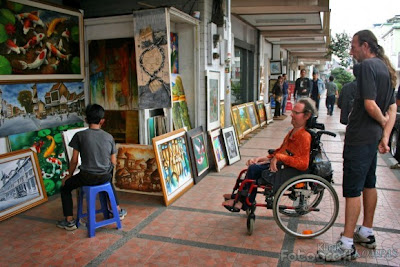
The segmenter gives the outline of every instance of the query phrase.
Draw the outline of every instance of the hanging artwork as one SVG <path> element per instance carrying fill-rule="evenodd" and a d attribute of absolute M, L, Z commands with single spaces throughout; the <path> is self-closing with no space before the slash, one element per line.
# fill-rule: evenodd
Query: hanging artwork
<path fill-rule="evenodd" d="M 156 157 L 158 170 L 161 178 L 161 183 L 164 196 L 164 201 L 167 206 L 177 199 L 185 192 L 192 187 L 194 182 L 191 170 L 191 166 L 189 159 L 188 148 L 184 129 L 181 129 L 153 138 L 153 145 Z"/>
<path fill-rule="evenodd" d="M 0 1 L 1 18 L 0 23 L 0 83 L 12 83 L 24 81 L 41 81 L 80 80 L 84 79 L 84 58 L 83 35 L 83 14 L 78 10 L 66 9 L 59 6 L 46 4 L 34 1 L 22 0 Z"/>
<path fill-rule="evenodd" d="M 226 128 L 222 129 L 222 133 L 225 144 L 227 154 L 228 164 L 230 165 L 240 160 L 240 154 L 234 128 L 235 127 L 231 126 Z"/>
<path fill-rule="evenodd" d="M 128 192 L 162 195 L 161 183 L 153 148 L 152 146 L 144 145 L 121 144 L 117 144 L 117 164 L 114 170 L 113 183 L 116 189 L 116 190 Z"/>
<path fill-rule="evenodd" d="M 102 124 L 102 129 L 112 135 L 116 143 L 128 143 L 139 144 L 139 115 L 137 110 L 118 111 L 114 111 L 106 110 L 104 115 L 105 121 L 103 125 Z"/>
<path fill-rule="evenodd" d="M 0 154 L 0 168 L 1 172 L 0 181 L 0 222 L 8 218 L 47 201 L 47 197 L 37 159 L 36 153 L 29 149 L 26 149 L 4 154 Z"/>
<path fill-rule="evenodd" d="M 246 105 L 250 120 L 251 124 L 251 127 L 252 131 L 260 127 L 259 121 L 258 117 L 256 113 L 256 109 L 254 103 L 252 102 L 248 103 Z"/>
<path fill-rule="evenodd" d="M 185 94 L 182 79 L 180 75 L 176 74 L 172 74 L 171 77 L 173 100 L 172 118 L 174 125 L 175 130 L 185 127 L 189 130 L 191 129 L 191 125 L 189 115 Z"/>
<path fill-rule="evenodd" d="M 63 143 L 62 132 L 66 130 L 80 127 L 84 127 L 82 122 L 71 125 L 66 125 L 55 127 L 48 129 L 43 129 L 39 131 L 30 132 L 7 136 L 10 144 L 11 151 L 15 151 L 32 147 L 37 153 L 40 169 L 44 182 L 45 189 L 48 196 L 60 193 L 61 181 L 68 173 L 68 167 L 65 150 Z"/>
<path fill-rule="evenodd" d="M 221 82 L 220 75 L 220 71 L 206 71 L 207 89 L 207 130 L 209 131 L 214 129 L 220 127 L 220 80 Z"/>
<path fill-rule="evenodd" d="M 200 126 L 187 132 L 187 137 L 189 144 L 189 150 L 191 158 L 193 172 L 194 180 L 196 184 L 209 172 L 209 163 L 208 158 L 207 147 L 205 141 L 205 134 L 202 126 Z"/>
<path fill-rule="evenodd" d="M 131 110 L 138 107 L 138 92 L 136 70 L 136 61 L 134 41 L 133 38 L 122 38 L 120 39 L 98 40 L 93 40 L 89 42 L 89 81 L 90 99 L 91 103 L 96 103 L 103 106 L 107 110 Z"/>
<path fill-rule="evenodd" d="M 168 48 L 168 40 L 166 16 L 166 9 L 156 9 L 137 11 L 133 13 L 134 18 L 133 23 L 135 44 L 136 50 L 137 74 L 139 93 L 139 109 L 171 108 L 171 97 L 172 99 L 170 84 L 170 62 Z"/>
<path fill-rule="evenodd" d="M 226 166 L 226 157 L 224 152 L 223 141 L 220 129 L 215 129 L 217 130 L 209 131 L 209 133 L 213 151 L 216 168 L 217 172 L 220 172 L 222 168 Z"/>
<path fill-rule="evenodd" d="M 265 124 L 267 123 L 267 119 L 266 114 L 264 103 L 262 100 L 260 100 L 256 102 L 257 110 L 258 118 L 259 116 L 260 126 L 266 125 Z"/>
<path fill-rule="evenodd" d="M 0 85 L 0 137 L 21 133 L 34 131 L 69 124 L 83 122 L 82 114 L 84 113 L 85 105 L 85 101 L 83 83 L 79 82 L 65 83 L 59 82 L 57 83 L 37 83 Z"/>
<path fill-rule="evenodd" d="M 178 50 L 179 52 L 178 38 L 178 34 L 176 33 L 172 33 L 171 31 L 170 35 L 171 53 L 171 73 L 175 73 L 173 74 L 179 73 L 179 57 Z"/>

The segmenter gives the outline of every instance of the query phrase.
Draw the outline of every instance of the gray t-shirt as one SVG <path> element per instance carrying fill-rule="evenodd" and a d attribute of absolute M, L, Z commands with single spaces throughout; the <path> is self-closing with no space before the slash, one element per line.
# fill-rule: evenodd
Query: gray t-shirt
<path fill-rule="evenodd" d="M 80 152 L 81 161 L 82 161 L 80 168 L 82 170 L 92 174 L 98 174 L 98 175 L 110 173 L 114 165 L 111 162 L 111 155 L 116 153 L 116 148 L 114 140 L 112 136 L 108 133 L 100 129 L 90 129 L 82 131 L 76 133 L 69 144 L 69 146 L 75 149 Z"/>
<path fill-rule="evenodd" d="M 331 96 L 336 95 L 336 93 L 338 90 L 337 85 L 333 82 L 328 82 L 326 85 L 327 92 L 327 96 Z"/>
<path fill-rule="evenodd" d="M 349 117 L 349 122 L 346 129 L 345 143 L 349 145 L 360 145 L 378 143 L 382 136 L 383 129 L 379 123 L 371 117 L 369 115 L 365 109 L 364 104 L 365 99 L 374 100 L 384 115 L 391 104 L 395 103 L 393 86 L 392 86 L 389 72 L 387 67 L 381 59 L 374 57 L 362 61 L 360 65 L 360 72 L 357 78 L 357 87 L 352 111 Z"/>

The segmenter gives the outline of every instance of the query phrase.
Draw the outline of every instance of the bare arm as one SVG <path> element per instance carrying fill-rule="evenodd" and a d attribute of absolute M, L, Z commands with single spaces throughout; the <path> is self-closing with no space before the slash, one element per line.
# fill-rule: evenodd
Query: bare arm
<path fill-rule="evenodd" d="M 387 114 L 383 115 L 380 109 L 376 103 L 375 100 L 366 99 L 365 101 L 364 99 L 364 106 L 368 114 L 382 126 L 382 128 L 385 128 L 385 126 L 389 119 L 389 115 Z"/>
<path fill-rule="evenodd" d="M 117 161 L 116 154 L 112 154 L 111 157 L 111 162 L 114 166 L 115 167 L 117 163 Z"/>
<path fill-rule="evenodd" d="M 397 107 L 395 103 L 390 106 L 389 107 L 387 114 L 389 115 L 389 118 L 387 122 L 384 127 L 383 132 L 382 138 L 379 144 L 378 148 L 379 152 L 383 154 L 384 153 L 389 152 L 388 142 L 390 137 L 390 135 L 396 119 L 396 115 Z"/>

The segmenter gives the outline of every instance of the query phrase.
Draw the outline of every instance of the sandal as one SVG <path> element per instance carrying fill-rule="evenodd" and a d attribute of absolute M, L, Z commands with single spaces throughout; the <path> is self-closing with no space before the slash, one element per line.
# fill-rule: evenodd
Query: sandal
<path fill-rule="evenodd" d="M 233 212 L 240 212 L 240 209 L 233 206 L 225 205 L 224 206 L 228 211 Z"/>

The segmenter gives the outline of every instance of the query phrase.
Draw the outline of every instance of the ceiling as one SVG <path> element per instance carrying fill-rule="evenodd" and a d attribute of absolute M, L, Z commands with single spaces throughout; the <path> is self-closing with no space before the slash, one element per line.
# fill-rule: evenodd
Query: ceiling
<path fill-rule="evenodd" d="M 329 25 L 330 19 L 329 0 L 249 0 L 245 1 L 241 0 L 231 0 L 231 12 L 234 16 L 258 29 L 265 40 L 271 43 L 289 51 L 292 64 L 297 62 L 297 65 L 318 65 L 330 60 L 330 57 L 326 57 L 328 46 L 330 42 L 330 29 Z"/>

